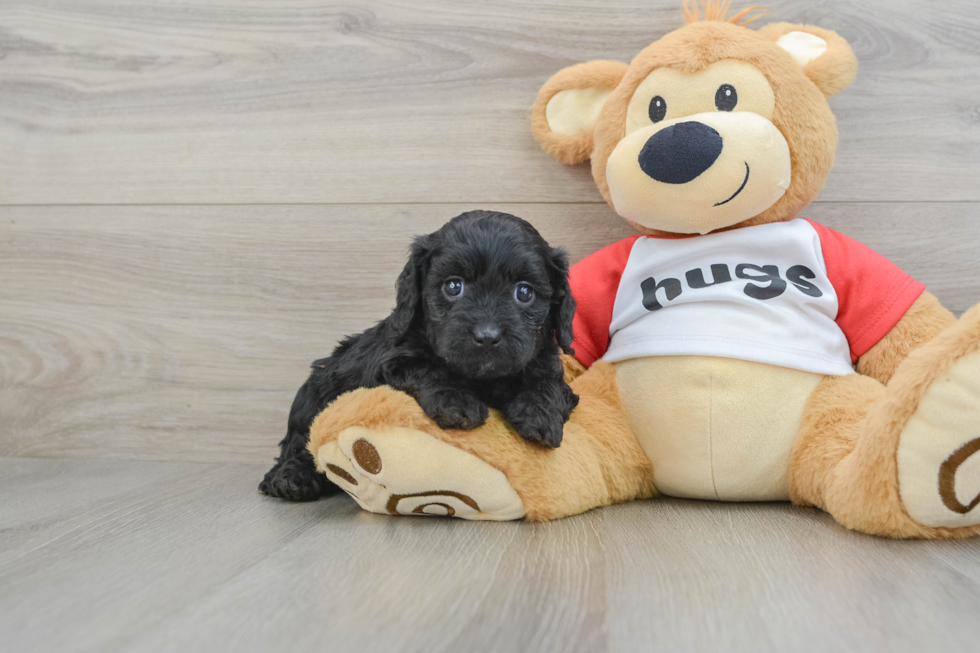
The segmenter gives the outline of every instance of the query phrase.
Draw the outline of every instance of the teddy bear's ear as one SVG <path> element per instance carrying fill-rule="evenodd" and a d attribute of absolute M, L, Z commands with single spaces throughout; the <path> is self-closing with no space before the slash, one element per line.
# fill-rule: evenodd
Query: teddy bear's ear
<path fill-rule="evenodd" d="M 816 84 L 827 98 L 842 91 L 854 80 L 857 70 L 857 59 L 848 43 L 835 32 L 811 26 L 786 23 L 768 24 L 759 30 L 759 34 L 771 40 L 788 52 L 802 68 L 807 77 Z"/>
<path fill-rule="evenodd" d="M 579 163 L 589 159 L 593 149 L 593 132 L 600 112 L 611 91 L 619 84 L 628 67 L 625 63 L 611 61 L 592 61 L 563 69 L 548 80 L 539 92 L 532 109 L 532 129 L 535 137 L 544 150 L 563 163 Z"/>

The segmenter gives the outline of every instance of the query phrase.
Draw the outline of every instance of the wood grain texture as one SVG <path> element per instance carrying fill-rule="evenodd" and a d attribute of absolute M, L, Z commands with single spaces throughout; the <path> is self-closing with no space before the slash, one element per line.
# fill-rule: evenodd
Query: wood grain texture
<path fill-rule="evenodd" d="M 310 361 L 327 354 L 342 335 L 365 329 L 389 312 L 394 302 L 394 283 L 412 235 L 434 230 L 447 219 L 474 206 L 458 205 L 271 207 L 0 207 L 0 455 L 257 462 L 272 461 L 294 392 L 305 379 Z M 976 247 L 980 239 L 976 204 L 817 204 L 805 213 L 881 251 L 922 281 L 951 309 L 959 313 L 980 300 L 980 279 L 976 275 Z M 530 219 L 552 244 L 568 246 L 573 261 L 630 233 L 628 227 L 605 205 L 489 205 Z"/>
<path fill-rule="evenodd" d="M 362 512 L 345 496 L 297 506 L 256 495 L 253 480 L 263 468 L 251 465 L 0 459 L 0 634 L 5 650 L 37 653 L 87 651 L 372 651 L 411 652 L 496 651 L 585 652 L 654 651 L 893 651 L 974 650 L 980 628 L 974 612 L 980 598 L 980 540 L 944 542 L 892 542 L 847 532 L 821 512 L 778 504 L 729 504 L 676 500 L 642 501 L 543 524 L 462 522 L 443 519 L 381 517 Z"/>
<path fill-rule="evenodd" d="M 645 44 L 682 25 L 680 0 L 494 2 L 443 0 L 325 2 L 321 0 L 219 0 L 191 3 L 103 0 L 31 0 L 0 4 L 0 202 L 8 204 L 95 203 L 256 203 L 598 201 L 587 167 L 564 167 L 550 161 L 533 142 L 528 123 L 529 109 L 541 84 L 561 67 L 593 58 L 630 60 Z M 831 102 L 840 123 L 842 147 L 822 199 L 837 201 L 980 201 L 980 118 L 976 90 L 980 83 L 980 16 L 970 0 L 951 0 L 926 7 L 912 0 L 877 2 L 773 0 L 768 20 L 810 23 L 837 30 L 852 43 L 862 66 L 856 84 Z"/>

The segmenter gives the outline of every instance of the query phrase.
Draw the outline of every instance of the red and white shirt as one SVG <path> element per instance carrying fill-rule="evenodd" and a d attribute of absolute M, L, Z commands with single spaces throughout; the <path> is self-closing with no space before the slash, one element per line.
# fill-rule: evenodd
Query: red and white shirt
<path fill-rule="evenodd" d="M 588 367 L 597 359 L 616 361 L 649 356 L 700 355 L 741 359 L 834 376 L 853 373 L 853 363 L 892 328 L 925 288 L 881 255 L 845 235 L 803 218 L 781 222 L 698 236 L 671 238 L 632 236 L 596 252 L 572 267 L 569 281 L 577 303 L 573 345 L 577 358 Z"/>

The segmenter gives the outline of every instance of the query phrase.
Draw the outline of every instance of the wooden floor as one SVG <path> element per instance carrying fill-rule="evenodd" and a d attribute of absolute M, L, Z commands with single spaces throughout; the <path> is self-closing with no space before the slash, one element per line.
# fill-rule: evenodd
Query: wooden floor
<path fill-rule="evenodd" d="M 346 496 L 290 506 L 255 494 L 254 484 L 263 467 L 249 464 L 0 459 L 0 631 L 4 651 L 345 651 L 502 651 L 568 652 L 573 651 L 973 651 L 980 640 L 980 545 L 976 542 L 892 542 L 846 532 L 818 511 L 779 504 L 728 504 L 673 500 L 638 502 L 544 524 L 462 522 L 435 518 L 385 517 L 361 512 Z"/>
<path fill-rule="evenodd" d="M 466 209 L 495 208 L 526 217 L 575 260 L 631 232 L 596 192 L 587 166 L 559 166 L 542 153 L 529 133 L 529 110 L 539 86 L 559 68 L 592 58 L 628 60 L 648 43 L 681 24 L 680 0 L 213 0 L 175 3 L 168 0 L 15 0 L 0 3 L 0 457 L 0 650 L 5 652 L 138 650 L 441 651 L 975 650 L 980 632 L 980 542 L 893 543 L 845 532 L 822 514 L 781 505 L 733 505 L 665 500 L 610 508 L 549 524 L 476 524 L 367 515 L 343 498 L 291 506 L 259 496 L 254 487 L 274 456 L 293 394 L 312 359 L 326 354 L 341 335 L 361 330 L 387 313 L 409 240 Z M 772 0 L 770 20 L 811 23 L 836 30 L 851 42 L 861 64 L 857 82 L 831 102 L 842 136 L 836 165 L 821 196 L 804 214 L 865 242 L 906 268 L 957 314 L 980 300 L 980 46 L 980 14 L 971 0 L 923 4 L 914 0 Z"/>

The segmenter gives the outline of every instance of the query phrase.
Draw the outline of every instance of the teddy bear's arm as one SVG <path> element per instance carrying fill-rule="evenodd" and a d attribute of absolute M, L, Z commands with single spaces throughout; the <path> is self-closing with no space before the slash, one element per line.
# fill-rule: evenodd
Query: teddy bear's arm
<path fill-rule="evenodd" d="M 933 339 L 937 335 L 955 323 L 956 319 L 950 311 L 941 305 L 937 298 L 930 293 L 924 292 L 912 305 L 906 313 L 882 339 L 857 360 L 857 369 L 859 373 L 874 378 L 884 384 L 888 383 L 898 366 L 914 350 Z"/>
<path fill-rule="evenodd" d="M 587 368 L 573 356 L 568 354 L 560 353 L 559 355 L 563 364 L 564 372 L 564 379 L 566 383 L 570 383 L 586 371 Z"/>
<path fill-rule="evenodd" d="M 619 396 L 614 365 L 600 360 L 574 380 L 571 387 L 581 400 L 565 427 L 562 446 L 549 450 L 526 442 L 516 434 L 495 410 L 485 424 L 471 431 L 441 430 L 409 395 L 384 386 L 371 389 L 359 389 L 341 396 L 318 416 L 311 427 L 309 448 L 322 472 L 369 511 L 390 514 L 448 514 L 469 519 L 526 519 L 538 522 L 576 514 L 599 506 L 653 496 L 653 467 L 634 436 Z M 442 505 L 442 512 L 430 512 L 421 503 L 400 504 L 401 499 L 422 499 Z"/>

